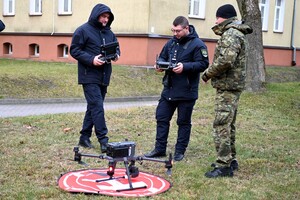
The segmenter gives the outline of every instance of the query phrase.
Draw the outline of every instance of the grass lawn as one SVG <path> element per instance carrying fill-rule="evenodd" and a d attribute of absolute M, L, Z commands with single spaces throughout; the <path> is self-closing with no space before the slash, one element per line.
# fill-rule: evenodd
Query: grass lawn
<path fill-rule="evenodd" d="M 83 98 L 83 93 L 82 88 L 77 81 L 77 65 L 68 63 L 58 63 L 38 62 L 19 60 L 0 59 L 0 98 L 16 98 L 20 99 L 35 98 Z M 135 67 L 123 66 L 114 65 L 111 79 L 111 83 L 108 89 L 107 97 L 114 97 L 147 96 L 158 95 L 160 92 L 162 87 L 161 82 L 161 74 L 156 73 L 155 70 Z"/>
<path fill-rule="evenodd" d="M 267 83 L 265 92 L 259 93 L 250 93 L 244 92 L 241 97 L 237 122 L 237 148 L 240 170 L 236 172 L 234 178 L 206 179 L 203 174 L 210 169 L 210 164 L 215 160 L 215 153 L 211 133 L 214 114 L 214 90 L 209 84 L 201 86 L 199 98 L 194 108 L 191 140 L 183 161 L 174 163 L 172 177 L 167 176 L 163 164 L 144 161 L 142 165 L 137 164 L 140 170 L 158 175 L 167 179 L 172 183 L 172 187 L 168 192 L 151 197 L 150 199 L 239 199 L 288 199 L 300 199 L 300 156 L 300 81 L 292 81 L 277 83 Z M 0 118 L 0 199 L 109 199 L 105 196 L 77 194 L 71 194 L 59 189 L 56 182 L 61 174 L 73 170 L 81 169 L 85 167 L 69 160 L 73 158 L 73 147 L 77 145 L 80 130 L 84 113 L 74 113 L 10 118 Z M 109 111 L 105 112 L 111 142 L 128 140 L 137 142 L 136 155 L 141 155 L 153 148 L 155 137 L 155 107 L 142 107 Z M 114 71 L 123 71 L 124 77 L 115 77 L 112 81 L 112 89 L 114 80 L 127 80 L 131 75 L 140 82 L 149 80 L 149 84 L 153 86 L 157 83 L 158 91 L 161 90 L 160 76 L 151 71 L 136 68 L 132 69 L 117 66 Z M 167 152 L 173 153 L 177 134 L 176 123 L 176 115 L 172 121 Z M 84 158 L 91 168 L 107 168 L 107 161 L 89 158 Z M 0 69 L 0 77 L 2 85 L 5 76 L 9 80 L 29 80 L 24 77 L 13 79 L 13 72 L 6 72 L 4 76 Z M 98 148 L 89 150 L 81 149 L 86 153 L 100 154 L 99 146 Z M 15 97 L 3 91 L 1 86 L 2 97 Z M 149 94 L 144 91 L 134 91 L 130 95 L 138 94 Z M 69 86 L 71 82 L 66 74 L 64 78 L 69 82 L 63 87 Z M 269 74 L 277 74 L 279 69 L 275 68 Z M 91 138 L 93 143 L 97 144 L 95 134 Z M 111 89 L 110 93 L 118 96 L 116 92 Z M 43 80 L 55 79 L 49 76 Z M 160 92 L 154 91 L 151 95 L 156 95 Z M 117 167 L 123 167 L 123 163 L 119 163 Z M 62 72 L 64 67 L 58 67 Z M 47 89 L 49 95 L 52 89 Z M 38 95 L 39 98 L 48 96 Z M 41 72 L 35 79 L 44 73 Z M 71 92 L 67 97 L 73 96 Z M 296 74 L 300 72 L 296 69 Z"/>

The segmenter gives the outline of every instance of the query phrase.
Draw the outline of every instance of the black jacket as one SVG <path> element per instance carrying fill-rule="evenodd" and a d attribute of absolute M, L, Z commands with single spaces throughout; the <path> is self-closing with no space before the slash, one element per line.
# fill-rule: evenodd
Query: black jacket
<path fill-rule="evenodd" d="M 97 4 L 93 9 L 87 22 L 76 29 L 73 35 L 72 42 L 70 50 L 70 54 L 78 61 L 78 84 L 94 83 L 104 85 L 109 85 L 112 68 L 111 63 L 106 63 L 101 66 L 93 66 L 93 60 L 95 56 L 101 54 L 100 46 L 106 43 L 117 41 L 116 35 L 112 32 L 110 27 L 114 19 L 114 16 L 109 7 L 103 4 Z M 110 18 L 106 26 L 104 27 L 98 21 L 99 16 L 104 13 L 110 13 Z M 118 52 L 119 56 L 120 54 L 119 50 Z"/>
<path fill-rule="evenodd" d="M 163 79 L 164 88 L 161 95 L 168 100 L 193 100 L 198 98 L 199 81 L 200 77 L 200 72 L 202 72 L 207 68 L 209 64 L 208 57 L 207 48 L 203 41 L 199 38 L 196 32 L 194 27 L 190 24 L 189 30 L 190 34 L 178 40 L 175 36 L 170 40 L 166 44 L 163 48 L 160 54 L 159 59 L 166 61 L 170 61 L 174 63 L 183 63 L 183 73 L 177 74 L 170 70 L 166 70 L 165 75 Z"/>

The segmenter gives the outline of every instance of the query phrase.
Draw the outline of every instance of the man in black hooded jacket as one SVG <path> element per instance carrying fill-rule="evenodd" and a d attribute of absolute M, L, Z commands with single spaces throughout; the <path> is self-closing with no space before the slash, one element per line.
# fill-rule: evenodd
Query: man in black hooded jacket
<path fill-rule="evenodd" d="M 90 139 L 93 127 L 94 127 L 95 133 L 100 144 L 101 153 L 106 153 L 108 139 L 107 135 L 108 131 L 105 120 L 104 109 L 103 104 L 112 71 L 112 66 L 110 60 L 106 61 L 101 60 L 101 45 L 117 41 L 116 35 L 112 32 L 110 27 L 114 19 L 114 16 L 109 7 L 103 4 L 97 4 L 93 9 L 87 22 L 76 29 L 73 35 L 70 53 L 78 62 L 78 83 L 82 85 L 87 104 L 87 108 L 83 122 L 79 144 L 81 146 L 89 148 L 95 147 L 91 143 Z M 120 52 L 118 48 L 116 57 L 112 59 L 115 61 L 119 58 Z"/>
<path fill-rule="evenodd" d="M 195 102 L 198 97 L 198 93 L 200 74 L 202 72 L 207 68 L 209 63 L 207 50 L 206 46 L 196 33 L 194 26 L 190 25 L 187 19 L 182 16 L 178 16 L 173 22 L 173 26 L 172 30 L 174 37 L 168 41 L 162 50 L 159 57 L 159 61 L 171 62 L 175 66 L 173 69 L 163 70 L 156 65 L 156 69 L 160 72 L 165 71 L 165 75 L 163 78 L 163 83 L 164 87 L 156 111 L 157 128 L 156 129 L 156 141 L 154 150 L 144 155 L 147 157 L 154 157 L 165 156 L 170 125 L 170 121 L 176 109 L 177 109 L 177 118 L 178 132 L 177 141 L 175 148 L 174 160 L 178 161 L 182 160 L 190 139 L 191 129 L 191 118 L 193 109 Z"/>

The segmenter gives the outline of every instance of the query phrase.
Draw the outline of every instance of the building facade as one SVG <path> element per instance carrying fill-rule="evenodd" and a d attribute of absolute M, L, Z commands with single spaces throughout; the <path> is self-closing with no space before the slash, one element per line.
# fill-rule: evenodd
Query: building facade
<path fill-rule="evenodd" d="M 192 25 L 194 25 L 201 39 L 207 44 L 210 58 L 212 59 L 217 38 L 210 28 L 215 24 L 215 14 L 218 7 L 226 3 L 232 3 L 238 11 L 236 0 L 225 1 L 221 0 L 205 0 L 102 0 L 101 3 L 108 5 L 114 14 L 115 19 L 111 27 L 118 37 L 122 54 L 117 64 L 143 66 L 154 65 L 156 56 L 165 43 L 172 35 L 171 29 L 174 18 L 180 15 L 187 17 Z M 44 61 L 76 62 L 69 54 L 69 48 L 71 43 L 72 35 L 76 28 L 87 21 L 92 9 L 99 1 L 93 0 L 84 1 L 80 0 L 1 0 L 0 5 L 2 12 L 1 20 L 5 23 L 6 27 L 4 31 L 0 33 L 0 58 L 25 59 Z M 297 0 L 259 0 L 262 17 L 262 24 L 264 51 L 266 65 L 288 66 L 295 65 L 300 66 L 300 37 L 294 37 L 300 34 L 300 3 L 297 4 Z"/>

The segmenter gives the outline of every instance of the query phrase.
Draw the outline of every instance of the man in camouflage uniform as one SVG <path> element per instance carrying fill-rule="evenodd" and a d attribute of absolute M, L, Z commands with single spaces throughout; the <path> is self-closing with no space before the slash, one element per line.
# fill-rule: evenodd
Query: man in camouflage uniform
<path fill-rule="evenodd" d="M 202 80 L 206 82 L 211 79 L 212 86 L 216 89 L 215 108 L 215 119 L 213 125 L 213 136 L 217 154 L 216 164 L 213 164 L 214 169 L 206 173 L 205 176 L 209 178 L 213 178 L 223 176 L 233 176 L 233 171 L 238 169 L 238 164 L 236 159 L 235 138 L 235 124 L 239 99 L 242 92 L 245 86 L 247 54 L 247 43 L 245 35 L 252 32 L 252 28 L 240 21 L 238 21 L 236 12 L 233 6 L 227 3 L 219 8 L 216 13 L 216 24 L 212 29 L 216 35 L 220 35 L 221 37 L 218 42 L 215 51 L 213 62 L 211 66 L 205 70 L 202 76 Z"/>

